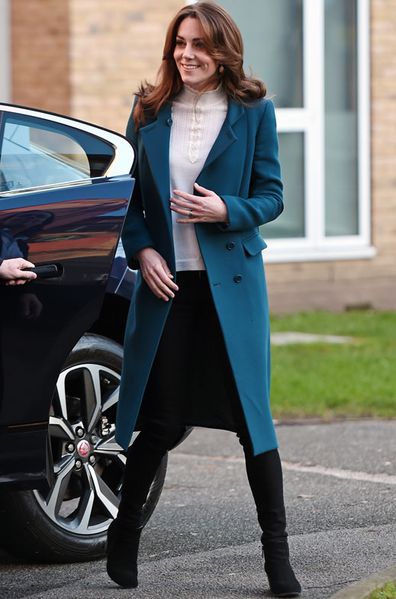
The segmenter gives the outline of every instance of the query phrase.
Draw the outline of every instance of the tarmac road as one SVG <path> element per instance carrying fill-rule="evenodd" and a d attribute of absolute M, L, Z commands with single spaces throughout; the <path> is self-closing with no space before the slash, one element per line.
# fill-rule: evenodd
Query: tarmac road
<path fill-rule="evenodd" d="M 184 443 L 171 454 L 166 485 L 158 507 L 142 537 L 138 590 L 121 590 L 107 578 L 104 561 L 81 564 L 39 566 L 16 563 L 10 555 L 0 554 L 0 598 L 63 599 L 133 598 L 140 599 L 250 599 L 270 597 L 261 559 L 259 541 L 260 534 L 246 478 L 241 450 L 235 436 L 228 432 L 196 429 Z M 307 599 L 325 599 L 340 589 L 375 572 L 396 564 L 396 421 L 347 421 L 327 424 L 312 423 L 279 425 L 278 430 L 281 454 L 284 464 L 285 491 L 292 562 L 304 589 L 303 597 Z"/>

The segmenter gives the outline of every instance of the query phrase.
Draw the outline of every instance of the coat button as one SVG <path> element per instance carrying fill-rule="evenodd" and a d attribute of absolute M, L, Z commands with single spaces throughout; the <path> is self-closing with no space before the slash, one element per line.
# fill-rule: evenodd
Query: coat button
<path fill-rule="evenodd" d="M 226 245 L 226 249 L 230 251 L 235 248 L 235 242 L 228 242 Z"/>
<path fill-rule="evenodd" d="M 242 279 L 242 276 L 240 275 L 236 275 L 233 277 L 233 281 L 236 283 L 240 283 Z"/>

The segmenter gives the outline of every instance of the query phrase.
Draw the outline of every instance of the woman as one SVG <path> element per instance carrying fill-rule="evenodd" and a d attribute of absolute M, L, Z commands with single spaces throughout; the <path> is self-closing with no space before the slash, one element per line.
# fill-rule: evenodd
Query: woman
<path fill-rule="evenodd" d="M 188 424 L 236 431 L 245 453 L 247 474 L 257 508 L 266 570 L 271 589 L 277 596 L 296 596 L 302 591 L 289 563 L 281 468 L 269 405 L 269 340 L 268 309 L 261 251 L 265 246 L 257 227 L 276 218 L 283 209 L 274 109 L 260 81 L 245 76 L 242 65 L 243 49 L 239 30 L 229 15 L 213 2 L 199 2 L 182 8 L 169 25 L 156 86 L 146 84 L 139 90 L 126 133 L 137 149 L 136 187 L 123 232 L 124 245 L 129 265 L 140 269 L 126 330 L 124 363 L 117 420 L 117 441 L 127 448 L 135 427 L 142 431 L 129 449 L 119 514 L 108 530 L 108 573 L 113 580 L 125 587 L 137 587 L 137 556 L 141 527 L 141 512 L 151 483 L 164 454 L 182 439 Z"/>

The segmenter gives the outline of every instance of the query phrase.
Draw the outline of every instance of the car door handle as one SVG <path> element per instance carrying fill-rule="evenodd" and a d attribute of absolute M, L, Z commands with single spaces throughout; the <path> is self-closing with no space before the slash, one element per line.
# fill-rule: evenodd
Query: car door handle
<path fill-rule="evenodd" d="M 38 278 L 43 279 L 54 278 L 58 278 L 62 276 L 63 272 L 63 267 L 58 264 L 48 264 L 42 265 L 25 269 L 35 273 L 36 273 Z"/>

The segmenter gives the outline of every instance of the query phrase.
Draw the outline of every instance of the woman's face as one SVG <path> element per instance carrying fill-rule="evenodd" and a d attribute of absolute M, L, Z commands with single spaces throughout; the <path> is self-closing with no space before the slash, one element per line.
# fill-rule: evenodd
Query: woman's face
<path fill-rule="evenodd" d="M 197 18 L 186 17 L 180 24 L 177 34 L 175 48 L 173 56 L 182 80 L 187 85 L 197 91 L 206 91 L 217 88 L 218 83 L 217 71 L 218 63 L 208 55 L 203 39 L 203 32 L 201 24 Z"/>

